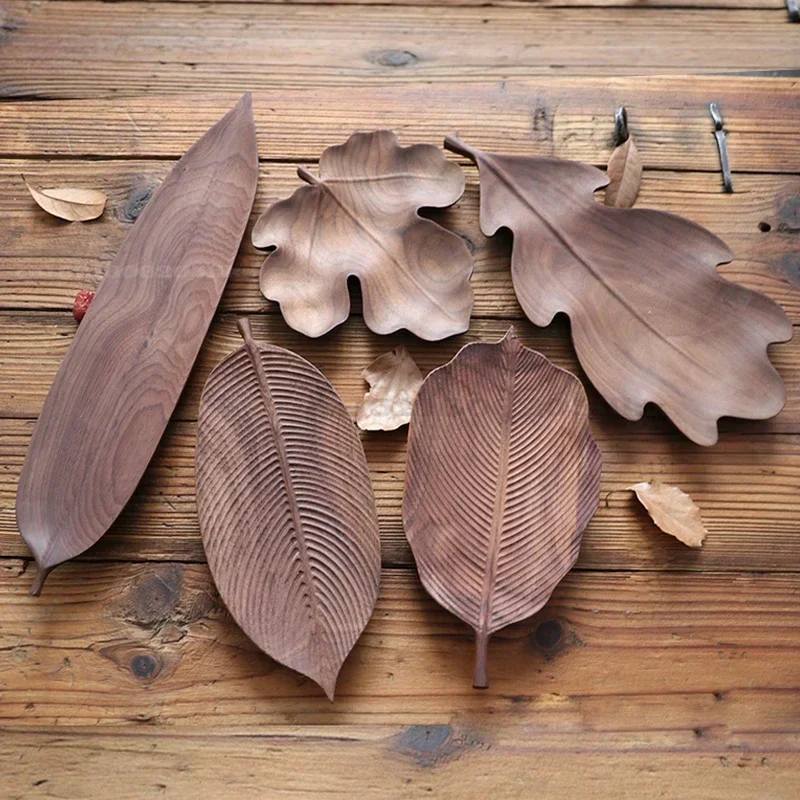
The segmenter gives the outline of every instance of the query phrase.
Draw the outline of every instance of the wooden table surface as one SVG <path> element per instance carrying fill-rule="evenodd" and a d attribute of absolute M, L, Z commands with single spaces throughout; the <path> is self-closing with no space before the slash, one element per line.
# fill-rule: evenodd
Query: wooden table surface
<path fill-rule="evenodd" d="M 693 446 L 652 408 L 641 423 L 624 422 L 589 388 L 592 428 L 605 456 L 600 509 L 587 530 L 579 563 L 539 614 L 496 635 L 490 645 L 490 689 L 471 689 L 472 636 L 466 627 L 427 598 L 416 575 L 400 519 L 406 432 L 363 435 L 380 513 L 384 565 L 378 609 L 343 669 L 333 705 L 317 686 L 258 653 L 221 607 L 204 561 L 195 509 L 193 461 L 199 391 L 214 364 L 239 344 L 234 317 L 248 313 L 257 336 L 300 352 L 324 370 L 354 413 L 364 389 L 358 373 L 372 358 L 402 342 L 426 371 L 448 360 L 466 341 L 498 339 L 513 322 L 523 341 L 582 377 L 563 320 L 541 330 L 522 319 L 509 277 L 510 237 L 484 238 L 479 231 L 477 172 L 466 164 L 467 192 L 454 208 L 431 215 L 466 238 L 475 255 L 473 322 L 466 335 L 432 345 L 402 334 L 379 338 L 366 330 L 358 310 L 344 326 L 316 341 L 293 333 L 257 289 L 261 256 L 246 238 L 201 356 L 162 443 L 137 493 L 110 533 L 81 560 L 56 569 L 39 599 L 28 597 L 34 569 L 14 520 L 15 487 L 34 422 L 76 327 L 70 309 L 76 291 L 95 287 L 151 191 L 182 152 L 246 90 L 253 90 L 262 170 L 253 217 L 300 185 L 293 172 L 356 129 L 392 127 L 403 143 L 434 142 L 453 132 L 486 149 L 577 158 L 603 167 L 610 153 L 614 108 L 623 103 L 646 168 L 639 205 L 682 213 L 726 239 L 737 257 L 721 274 L 777 299 L 800 324 L 800 79 L 800 30 L 779 0 L 433 0 L 325 2 L 118 2 L 3 0 L 0 10 L 0 587 L 0 797 L 388 798 L 797 798 L 800 781 L 800 339 L 770 349 L 789 391 L 786 409 L 770 422 L 724 421 L 718 446 Z M 698 501 L 710 532 L 702 551 L 689 550 L 656 529 L 625 487 L 652 478 L 678 484 Z M 68 225 L 37 209 L 19 177 L 23 173 L 35 182 L 100 188 L 111 197 L 101 221 Z M 719 102 L 728 132 L 735 193 L 723 194 L 708 105 Z"/>

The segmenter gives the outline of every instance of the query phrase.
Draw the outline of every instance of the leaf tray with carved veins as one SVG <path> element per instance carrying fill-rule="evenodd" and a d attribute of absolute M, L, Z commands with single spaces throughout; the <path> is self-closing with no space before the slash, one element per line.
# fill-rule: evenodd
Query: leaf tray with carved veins
<path fill-rule="evenodd" d="M 380 575 L 380 538 L 371 481 L 362 445 L 347 411 L 331 384 L 310 362 L 285 349 L 254 341 L 246 319 L 239 323 L 246 344 L 225 358 L 213 371 L 204 388 L 200 406 L 196 463 L 197 505 L 203 543 L 214 581 L 227 608 L 250 639 L 271 657 L 315 680 L 332 700 L 339 669 L 368 621 L 376 601 Z"/>
<path fill-rule="evenodd" d="M 721 278 L 715 266 L 732 260 L 733 254 L 721 240 L 695 223 L 669 213 L 647 209 L 612 208 L 595 202 L 593 192 L 607 183 L 606 175 L 592 166 L 561 159 L 506 156 L 480 151 L 451 136 L 445 146 L 472 159 L 480 167 L 481 229 L 489 237 L 505 226 L 513 232 L 512 277 L 516 294 L 527 317 L 537 325 L 547 326 L 559 311 L 570 315 L 574 347 L 587 376 L 612 407 L 629 421 L 641 419 L 646 403 L 656 403 L 685 435 L 700 445 L 713 445 L 718 439 L 717 420 L 723 416 L 765 420 L 777 414 L 786 402 L 783 382 L 767 357 L 767 345 L 790 340 L 793 326 L 778 305 L 768 298 Z"/>
<path fill-rule="evenodd" d="M 342 145 L 327 148 L 320 157 L 319 177 L 300 167 L 297 174 L 311 185 L 299 188 L 291 197 L 273 205 L 258 219 L 251 238 L 256 248 L 272 249 L 261 269 L 261 290 L 267 298 L 278 302 L 286 322 L 295 330 L 312 337 L 320 336 L 346 320 L 351 310 L 347 279 L 354 275 L 361 283 L 364 322 L 377 334 L 388 334 L 404 327 L 424 340 L 436 340 L 467 331 L 473 298 L 469 280 L 472 270 L 472 256 L 460 236 L 419 215 L 420 207 L 449 207 L 462 196 L 466 179 L 459 165 L 447 159 L 439 148 L 424 143 L 401 148 L 391 130 L 354 134 Z"/>
<path fill-rule="evenodd" d="M 432 597 L 476 631 L 475 687 L 487 687 L 487 643 L 492 633 L 539 610 L 577 559 L 582 533 L 598 506 L 601 456 L 589 430 L 587 398 L 579 379 L 520 343 L 512 329 L 499 343 L 471 343 L 462 348 L 452 361 L 429 374 L 419 392 L 412 412 L 403 511 L 404 525 L 424 586 Z"/>

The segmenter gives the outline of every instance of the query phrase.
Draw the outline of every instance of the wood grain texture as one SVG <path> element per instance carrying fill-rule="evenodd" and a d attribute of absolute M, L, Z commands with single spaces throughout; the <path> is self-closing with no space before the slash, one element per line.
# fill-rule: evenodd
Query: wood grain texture
<path fill-rule="evenodd" d="M 0 588 L 0 663 L 4 684 L 0 724 L 14 729 L 77 725 L 118 726 L 177 734 L 202 726 L 259 728 L 272 725 L 339 725 L 339 734 L 347 737 L 347 724 L 450 725 L 454 732 L 519 736 L 550 747 L 623 751 L 714 752 L 737 755 L 770 745 L 790 751 L 798 750 L 800 588 L 798 575 L 717 575 L 590 573 L 571 571 L 539 614 L 506 629 L 494 637 L 492 687 L 487 693 L 468 690 L 473 643 L 470 629 L 427 597 L 412 570 L 384 570 L 376 612 L 341 672 L 335 704 L 329 703 L 312 682 L 275 663 L 250 642 L 222 609 L 206 566 L 71 563 L 51 575 L 52 605 L 27 598 L 28 577 L 21 562 L 6 561 Z"/>
<path fill-rule="evenodd" d="M 276 800 L 310 797 L 330 799 L 348 795 L 370 800 L 435 797 L 441 800 L 461 800 L 489 795 L 525 800 L 533 784 L 540 800 L 582 797 L 588 785 L 598 800 L 639 800 L 664 794 L 666 786 L 675 797 L 694 797 L 700 785 L 704 800 L 725 800 L 767 797 L 771 800 L 794 800 L 794 788 L 800 775 L 800 755 L 769 740 L 748 752 L 721 751 L 710 746 L 697 752 L 649 744 L 626 752 L 609 749 L 608 741 L 620 738 L 615 734 L 557 737 L 540 731 L 534 736 L 500 729 L 498 724 L 483 728 L 481 740 L 456 725 L 420 725 L 402 726 L 296 726 L 286 726 L 221 732 L 212 728 L 166 733 L 143 729 L 44 728 L 33 731 L 1 731 L 0 756 L 9 765 L 4 779 L 12 796 L 31 798 L 57 797 L 74 800 L 105 800 L 108 791 L 121 800 L 137 800 L 144 794 L 213 796 L 222 799 L 263 798 L 265 785 Z M 97 771 L 109 776 L 98 787 Z"/>
<path fill-rule="evenodd" d="M 796 32 L 787 22 L 785 8 L 757 10 L 630 8 L 471 8 L 263 5 L 205 5 L 201 3 L 115 3 L 45 0 L 36 6 L 21 0 L 7 0 L 3 7 L 17 27 L 6 34 L 0 51 L 0 65 L 25 62 L 25 70 L 4 68 L 2 90 L 5 97 L 119 97 L 161 93 L 179 96 L 189 91 L 223 91 L 312 88 L 335 86 L 453 84 L 492 80 L 502 81 L 548 74 L 596 75 L 655 74 L 797 69 Z M 264 41 L 281 42 L 280 48 L 264 48 Z M 722 31 L 726 36 L 709 36 L 709 31 Z"/>
<path fill-rule="evenodd" d="M 0 280 L 3 284 L 3 308 L 70 309 L 78 289 L 94 288 L 155 188 L 171 169 L 171 163 L 151 160 L 61 161 L 18 159 L 0 162 Z M 638 205 L 681 214 L 723 238 L 736 256 L 734 261 L 719 268 L 720 275 L 767 295 L 782 305 L 794 322 L 800 322 L 800 247 L 797 234 L 800 229 L 800 176 L 736 174 L 736 194 L 721 194 L 719 173 L 645 171 Z M 510 270 L 511 236 L 485 237 L 479 225 L 479 180 L 476 168 L 466 167 L 467 187 L 464 195 L 453 207 L 425 214 L 464 238 L 473 254 L 474 270 L 471 283 L 475 299 L 472 317 L 509 319 L 523 316 L 512 287 Z M 89 226 L 64 225 L 46 216 L 27 200 L 19 183 L 20 172 L 68 186 L 85 180 L 109 193 L 108 209 L 101 219 Z M 277 306 L 265 300 L 259 289 L 259 272 L 264 255 L 253 247 L 246 233 L 219 307 L 229 311 L 278 311 Z M 290 193 L 297 182 L 291 164 L 262 164 L 251 227 L 269 205 Z M 353 313 L 358 313 L 360 300 L 353 298 Z"/>
<path fill-rule="evenodd" d="M 750 9 L 761 8 L 777 9 L 780 5 L 779 0 L 647 0 L 646 4 L 639 0 L 436 0 L 432 3 L 427 0 L 348 0 L 344 3 L 339 0 L 213 0 L 216 4 L 228 2 L 260 4 L 271 4 L 271 3 L 300 5 L 304 4 L 319 5 L 371 5 L 412 6 L 423 5 L 427 7 L 476 6 L 486 7 L 490 6 L 527 8 L 531 6 L 561 8 L 594 6 L 609 7 L 633 7 L 662 8 L 730 8 Z M 198 0 L 148 0 L 152 2 L 185 2 L 194 3 Z"/>
<path fill-rule="evenodd" d="M 254 111 L 264 159 L 310 163 L 327 147 L 339 143 L 356 129 L 369 130 L 385 126 L 400 131 L 401 143 L 438 142 L 453 131 L 486 150 L 526 155 L 558 156 L 605 166 L 613 148 L 613 111 L 621 104 L 629 110 L 630 126 L 645 164 L 654 169 L 707 170 L 719 175 L 719 161 L 708 111 L 709 101 L 719 102 L 729 134 L 729 149 L 734 171 L 800 173 L 800 153 L 795 145 L 800 113 L 796 100 L 798 79 L 695 75 L 691 76 L 571 77 L 481 81 L 461 84 L 360 86 L 357 93 L 348 88 L 309 90 L 283 89 L 254 93 Z M 236 101 L 234 94 L 203 94 L 97 99 L 95 95 L 79 101 L 7 102 L 0 104 L 0 153 L 11 156 L 108 157 L 178 157 Z"/>
<path fill-rule="evenodd" d="M 797 534 L 798 497 L 796 488 L 800 479 L 800 439 L 795 435 L 728 434 L 713 448 L 701 449 L 671 431 L 627 423 L 616 415 L 606 420 L 592 419 L 595 437 L 604 455 L 600 508 L 586 529 L 577 568 L 592 569 L 705 572 L 785 570 L 800 563 L 800 538 Z M 204 561 L 196 510 L 194 469 L 196 425 L 179 422 L 170 425 L 132 500 L 102 540 L 80 558 L 146 561 Z M 363 436 L 380 523 L 384 564 L 409 565 L 414 562 L 402 527 L 401 510 L 406 462 L 405 431 Z M 646 478 L 683 486 L 701 506 L 710 534 L 700 554 L 661 534 L 626 487 Z M 17 530 L 14 514 L 14 493 L 32 426 L 30 421 L 5 420 L 0 423 L 0 544 L 0 555 L 22 557 L 29 553 Z"/>
<path fill-rule="evenodd" d="M 592 427 L 606 455 L 601 507 L 585 533 L 579 564 L 536 618 L 501 632 L 493 643 L 493 689 L 470 692 L 470 632 L 427 598 L 410 570 L 386 570 L 378 610 L 345 666 L 333 707 L 313 685 L 263 656 L 223 612 L 205 567 L 170 563 L 173 558 L 203 560 L 194 495 L 195 423 L 201 386 L 213 365 L 239 345 L 233 315 L 219 317 L 156 456 L 128 506 L 97 546 L 53 574 L 45 601 L 26 598 L 32 564 L 0 561 L 0 754 L 3 795 L 42 796 L 395 797 L 607 797 L 631 800 L 660 796 L 793 800 L 800 773 L 797 751 L 796 575 L 701 574 L 716 570 L 781 570 L 800 563 L 797 431 L 800 365 L 795 342 L 771 349 L 791 395 L 785 412 L 769 422 L 724 421 L 719 445 L 702 450 L 671 432 L 653 408 L 636 427 L 611 412 L 589 387 Z M 580 0 L 568 14 L 536 8 L 554 0 L 522 4 L 504 20 L 505 9 L 373 9 L 329 8 L 326 0 L 305 9 L 253 9 L 252 4 L 188 3 L 182 14 L 173 3 L 16 4 L 0 8 L 0 91 L 19 100 L 0 104 L 0 307 L 27 311 L 0 317 L 0 412 L 22 417 L 0 420 L 0 553 L 27 554 L 14 525 L 14 490 L 35 416 L 76 328 L 67 313 L 77 289 L 95 287 L 149 193 L 183 152 L 233 104 L 242 87 L 274 86 L 254 98 L 262 163 L 256 214 L 294 189 L 290 164 L 309 164 L 356 129 L 396 128 L 402 144 L 439 141 L 453 130 L 487 150 L 572 158 L 603 167 L 609 159 L 614 108 L 625 103 L 646 165 L 640 204 L 686 215 L 725 239 L 737 258 L 719 272 L 782 303 L 800 321 L 796 233 L 799 162 L 797 80 L 716 76 L 604 77 L 623 68 L 718 69 L 795 60 L 796 34 L 779 0 L 763 15 L 654 10 L 683 0 L 629 0 L 636 8 L 600 14 L 584 8 L 607 0 Z M 510 236 L 487 240 L 478 229 L 476 170 L 469 168 L 465 198 L 434 217 L 475 246 L 475 321 L 466 336 L 430 346 L 401 333 L 381 339 L 366 332 L 355 296 L 353 318 L 321 341 L 291 333 L 258 290 L 259 253 L 245 240 L 220 307 L 252 313 L 255 335 L 295 350 L 323 369 L 353 412 L 362 392 L 359 369 L 392 346 L 406 345 L 427 373 L 467 341 L 497 338 L 520 313 L 509 279 Z M 709 541 L 699 554 L 658 533 L 624 486 L 650 476 L 680 484 L 711 514 Z M 110 204 L 101 221 L 83 226 L 40 225 L 2 171 L 109 190 Z M 399 518 L 405 458 L 404 432 L 362 436 L 378 501 L 386 564 L 411 563 Z M 579 371 L 563 321 L 541 331 L 522 321 L 519 335 L 565 367 Z M 737 195 L 719 194 L 719 163 L 706 108 L 720 102 L 728 131 Z M 686 0 L 703 5 L 761 5 L 765 0 Z M 102 556 L 162 563 L 97 564 Z M 580 78 L 550 78 L 542 70 L 580 71 Z M 676 570 L 669 574 L 596 573 L 608 570 Z"/>
<path fill-rule="evenodd" d="M 251 240 L 256 247 L 270 251 L 261 269 L 260 286 L 265 297 L 278 303 L 289 326 L 311 337 L 321 336 L 346 320 L 350 313 L 349 278 L 356 277 L 362 289 L 364 323 L 377 334 L 388 334 L 403 328 L 426 340 L 439 340 L 465 331 L 468 327 L 473 298 L 469 282 L 473 262 L 466 244 L 458 235 L 419 215 L 420 208 L 443 208 L 453 205 L 464 193 L 465 177 L 458 165 L 446 159 L 440 149 L 427 143 L 401 148 L 393 131 L 352 134 L 344 144 L 327 148 L 321 155 L 318 176 L 301 167 L 297 175 L 309 184 L 265 211 L 255 224 Z"/>
<path fill-rule="evenodd" d="M 467 344 L 450 362 L 427 376 L 415 401 L 409 432 L 409 448 L 403 504 L 403 523 L 424 586 L 434 599 L 473 628 L 477 639 L 473 687 L 487 688 L 487 649 L 489 638 L 497 631 L 538 611 L 577 559 L 583 530 L 597 509 L 602 457 L 589 429 L 587 398 L 578 379 L 558 368 L 539 353 L 521 345 L 512 327 L 500 342 Z"/>
<path fill-rule="evenodd" d="M 792 339 L 792 324 L 777 304 L 718 276 L 716 266 L 734 259 L 727 245 L 705 229 L 685 219 L 654 210 L 612 208 L 596 203 L 591 193 L 608 183 L 607 177 L 592 166 L 560 159 L 512 157 L 479 151 L 455 137 L 446 138 L 446 147 L 473 158 L 481 171 L 481 228 L 485 235 L 494 235 L 502 226 L 514 234 L 511 269 L 513 285 L 524 312 L 537 325 L 548 326 L 559 312 L 570 316 L 573 343 L 585 373 L 610 405 L 628 420 L 639 420 L 647 403 L 656 403 L 683 433 L 698 444 L 713 445 L 718 439 L 717 420 L 723 416 L 765 420 L 778 414 L 787 400 L 782 380 L 767 358 L 767 346 Z"/>
<path fill-rule="evenodd" d="M 204 386 L 197 429 L 197 507 L 204 547 L 218 591 L 238 624 L 266 654 L 318 682 L 332 702 L 340 668 L 370 618 L 377 597 L 381 563 L 379 530 L 366 460 L 351 419 L 331 384 L 307 361 L 285 349 L 254 341 L 246 318 L 238 323 L 245 343 L 217 366 Z"/>
<path fill-rule="evenodd" d="M 238 105 L 191 148 L 158 189 L 109 268 L 53 382 L 35 428 L 20 479 L 15 511 L 21 534 L 36 557 L 39 571 L 32 591 L 38 594 L 50 569 L 84 551 L 103 535 L 132 495 L 160 439 L 201 346 L 225 284 L 251 209 L 257 180 L 257 150 L 249 95 L 243 96 Z"/>

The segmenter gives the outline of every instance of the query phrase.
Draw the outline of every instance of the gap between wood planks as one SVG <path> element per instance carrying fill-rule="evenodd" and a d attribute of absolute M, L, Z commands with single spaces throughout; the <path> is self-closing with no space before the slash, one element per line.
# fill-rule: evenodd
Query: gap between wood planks
<path fill-rule="evenodd" d="M 328 7 L 333 6 L 366 6 L 390 9 L 401 7 L 450 8 L 468 8 L 472 7 L 489 8 L 565 8 L 569 9 L 618 8 L 633 8 L 640 7 L 641 0 L 533 0 L 458 0 L 148 0 L 154 4 L 231 5 L 287 5 Z M 779 0 L 647 0 L 646 9 L 679 9 L 697 11 L 742 10 L 774 10 L 782 6 Z M 142 0 L 93 0 L 97 3 L 118 5 L 134 2 L 141 4 Z"/>
<path fill-rule="evenodd" d="M 31 154 L 19 152 L 0 153 L 0 161 L 24 160 L 34 162 L 56 162 L 64 164 L 87 162 L 94 164 L 101 164 L 105 162 L 156 162 L 173 165 L 179 161 L 179 157 L 164 155 L 94 155 L 90 154 L 74 155 L 60 153 L 56 154 Z M 697 165 L 679 166 L 664 166 L 654 165 L 645 167 L 644 173 L 686 173 L 721 174 L 720 170 L 710 166 Z M 258 161 L 260 165 L 276 165 L 318 167 L 320 158 L 298 158 L 259 156 Z M 744 168 L 732 172 L 734 183 L 737 176 L 762 176 L 766 177 L 795 176 L 800 175 L 800 171 L 776 172 Z M 448 159 L 456 162 L 462 167 L 472 167 L 474 163 L 460 156 L 455 157 L 448 155 Z M 608 163 L 598 160 L 588 160 L 583 162 L 604 170 Z M 109 3 L 118 0 L 104 0 Z M 303 183 L 298 183 L 297 188 L 301 187 Z M 713 131 L 709 130 L 709 135 L 713 135 Z M 438 146 L 438 143 L 426 142 Z M 404 147 L 414 143 L 404 144 Z M 532 153 L 530 157 L 537 157 Z"/>
<path fill-rule="evenodd" d="M 742 570 L 716 569 L 703 572 L 696 569 L 684 568 L 666 568 L 653 565 L 622 567 L 593 567 L 576 564 L 569 572 L 584 573 L 595 575 L 626 575 L 653 574 L 697 576 L 702 574 L 707 576 L 737 578 L 762 575 L 794 577 L 800 573 L 800 565 L 795 569 L 783 567 L 773 569 L 748 567 Z M 134 564 L 166 565 L 170 564 L 203 565 L 208 564 L 204 558 L 178 557 L 166 555 L 162 558 L 151 558 L 140 556 L 115 557 L 108 554 L 94 556 L 89 552 L 76 557 L 65 563 L 79 563 L 95 565 Z M 17 575 L 30 574 L 33 579 L 35 563 L 33 556 L 9 555 L 0 554 L 0 569 L 10 568 L 15 564 L 22 562 L 23 566 Z M 416 564 L 412 563 L 383 559 L 381 565 L 381 570 L 402 571 L 417 574 Z M 653 535 L 667 535 L 655 530 Z"/>

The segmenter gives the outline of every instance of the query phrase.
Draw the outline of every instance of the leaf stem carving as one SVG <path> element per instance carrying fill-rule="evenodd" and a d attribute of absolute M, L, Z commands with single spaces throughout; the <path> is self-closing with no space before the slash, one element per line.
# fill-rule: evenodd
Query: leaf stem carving
<path fill-rule="evenodd" d="M 305 167 L 301 165 L 297 167 L 297 175 L 308 184 L 313 185 L 319 185 L 323 183 L 321 179 L 312 173 Z"/>
<path fill-rule="evenodd" d="M 33 584 L 30 591 L 30 595 L 36 597 L 40 596 L 44 584 L 50 572 L 52 571 L 53 567 L 44 567 L 37 563 L 36 566 L 36 572 Z"/>
<path fill-rule="evenodd" d="M 520 344 L 512 325 L 502 341 L 502 350 L 505 374 L 504 406 L 501 423 L 501 450 L 498 471 L 493 518 L 488 544 L 487 567 L 484 578 L 483 591 L 476 638 L 476 658 L 473 684 L 474 688 L 488 688 L 487 665 L 487 653 L 492 612 L 492 599 L 495 583 L 498 556 L 503 533 L 504 515 L 508 493 L 508 480 L 511 426 L 517 382 L 517 364 L 520 351 Z"/>
<path fill-rule="evenodd" d="M 281 428 L 281 423 L 275 405 L 261 358 L 261 353 L 253 338 L 250 323 L 246 317 L 237 318 L 237 327 L 245 343 L 250 360 L 255 371 L 261 388 L 261 394 L 271 425 L 277 434 L 275 440 L 284 490 L 287 497 L 294 497 L 292 478 Z M 305 596 L 308 600 L 309 616 L 312 627 L 312 641 L 316 642 L 317 635 L 324 635 L 324 630 L 320 629 L 318 616 L 319 612 L 318 601 L 313 583 L 310 579 L 311 567 L 303 530 L 303 523 L 297 503 L 289 502 L 292 518 L 292 532 L 300 562 L 301 579 L 305 589 Z"/>

